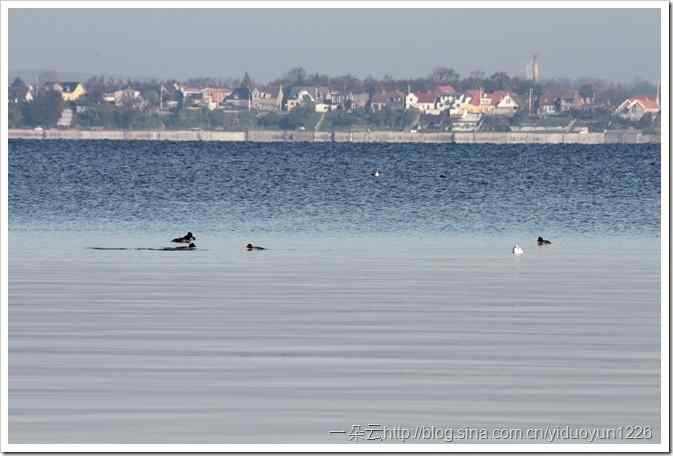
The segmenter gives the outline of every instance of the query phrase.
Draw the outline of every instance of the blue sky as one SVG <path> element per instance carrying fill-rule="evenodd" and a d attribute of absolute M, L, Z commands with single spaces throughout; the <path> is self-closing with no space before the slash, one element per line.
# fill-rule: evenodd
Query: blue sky
<path fill-rule="evenodd" d="M 129 9 L 12 9 L 9 15 L 9 71 L 47 69 L 63 72 L 116 74 L 140 77 L 186 78 L 192 76 L 239 77 L 247 70 L 255 80 L 264 81 L 280 76 L 293 66 L 302 66 L 310 72 L 382 76 L 387 73 L 397 77 L 424 76 L 436 66 L 452 67 L 464 76 L 478 69 L 489 75 L 500 70 L 522 76 L 531 53 L 539 53 L 542 78 L 567 78 L 593 77 L 628 82 L 638 79 L 656 81 L 660 72 L 660 36 L 658 11 L 651 9 Z"/>

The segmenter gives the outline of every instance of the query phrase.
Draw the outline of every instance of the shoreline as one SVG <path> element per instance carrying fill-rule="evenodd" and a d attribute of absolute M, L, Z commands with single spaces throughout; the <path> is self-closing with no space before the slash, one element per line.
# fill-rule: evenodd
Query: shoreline
<path fill-rule="evenodd" d="M 660 136 L 645 134 L 639 131 L 612 131 L 600 133 L 521 132 L 448 132 L 418 133 L 389 131 L 349 132 L 277 131 L 271 130 L 227 131 L 195 130 L 103 130 L 57 129 L 38 130 L 29 129 L 8 129 L 8 139 L 82 140 L 133 140 L 156 141 L 213 141 L 236 142 L 317 142 L 378 143 L 417 143 L 498 144 L 660 144 Z"/>

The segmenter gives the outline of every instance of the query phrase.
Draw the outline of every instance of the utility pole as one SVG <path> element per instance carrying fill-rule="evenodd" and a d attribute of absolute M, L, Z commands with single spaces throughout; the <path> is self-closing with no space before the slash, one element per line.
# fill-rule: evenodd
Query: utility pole
<path fill-rule="evenodd" d="M 163 97 L 164 87 L 162 83 L 160 86 L 160 112 L 163 112 Z"/>

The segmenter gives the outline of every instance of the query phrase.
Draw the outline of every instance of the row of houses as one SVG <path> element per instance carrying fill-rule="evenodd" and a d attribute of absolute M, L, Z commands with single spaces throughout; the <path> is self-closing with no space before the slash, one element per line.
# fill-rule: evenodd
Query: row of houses
<path fill-rule="evenodd" d="M 408 109 L 414 108 L 424 115 L 448 114 L 454 121 L 476 122 L 483 116 L 513 117 L 524 106 L 526 110 L 531 108 L 531 100 L 521 100 L 518 95 L 509 91 L 499 91 L 487 92 L 482 89 L 470 90 L 458 93 L 452 85 L 440 85 L 429 91 L 391 91 L 372 94 L 341 91 L 326 86 L 297 86 L 284 90 L 283 86 L 240 87 L 233 89 L 222 87 L 194 86 L 175 83 L 171 90 L 161 87 L 160 100 L 161 110 L 169 110 L 177 107 L 180 102 L 185 109 L 205 109 L 244 110 L 262 112 L 292 111 L 301 106 L 310 105 L 317 112 L 327 112 L 336 110 L 355 111 L 368 109 L 374 111 Z M 538 115 L 549 116 L 592 107 L 594 99 L 587 97 L 582 97 L 577 90 L 547 90 L 535 100 L 535 108 Z M 624 100 L 612 113 L 627 120 L 637 121 L 647 114 L 656 115 L 660 110 L 659 97 L 635 96 Z M 103 100 L 117 106 L 124 104 L 140 109 L 148 106 L 139 90 L 128 88 L 104 94 Z M 79 81 L 60 81 L 46 83 L 45 86 L 60 93 L 64 101 L 74 102 L 87 94 L 86 87 Z M 22 95 L 23 101 L 29 102 L 34 99 L 34 87 L 28 85 Z"/>
<path fill-rule="evenodd" d="M 328 87 L 312 86 L 295 86 L 285 90 L 282 85 L 265 87 L 240 87 L 235 89 L 181 86 L 177 83 L 174 88 L 182 94 L 184 106 L 188 109 L 200 109 L 206 107 L 211 110 L 218 109 L 233 109 L 266 112 L 293 111 L 299 107 L 309 105 L 317 112 L 327 112 L 340 109 L 349 111 L 366 109 L 370 99 L 369 93 L 355 93 L 335 90 Z"/>
<path fill-rule="evenodd" d="M 43 85 L 43 88 L 55 90 L 60 93 L 64 101 L 74 101 L 78 99 L 86 93 L 86 91 L 81 83 L 77 82 L 49 82 Z M 25 102 L 29 103 L 33 101 L 36 95 L 37 88 L 32 85 L 26 85 L 14 93 L 14 99 L 10 99 L 9 101 L 14 103 Z"/>
<path fill-rule="evenodd" d="M 451 115 L 460 116 L 467 114 L 474 114 L 511 116 L 515 114 L 524 106 L 528 109 L 527 100 L 523 100 L 515 93 L 508 91 L 500 91 L 487 92 L 482 89 L 469 90 L 459 94 L 450 86 L 440 86 L 433 92 L 409 92 L 406 96 L 406 107 L 415 107 L 425 114 L 437 114 L 449 110 Z M 553 115 L 580 109 L 593 105 L 593 99 L 580 96 L 577 90 L 548 90 L 536 99 L 534 104 L 538 114 L 545 115 Z"/>

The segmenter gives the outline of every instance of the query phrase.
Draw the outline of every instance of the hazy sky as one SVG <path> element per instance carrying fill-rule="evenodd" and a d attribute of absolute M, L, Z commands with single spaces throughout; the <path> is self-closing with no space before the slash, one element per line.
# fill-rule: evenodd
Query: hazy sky
<path fill-rule="evenodd" d="M 656 82 L 660 71 L 660 32 L 658 11 L 650 9 L 470 9 L 238 9 L 13 9 L 9 15 L 9 69 L 13 71 L 47 69 L 63 72 L 118 74 L 141 77 L 184 78 L 191 76 L 239 77 L 247 70 L 255 80 L 264 81 L 280 76 L 293 66 L 303 66 L 310 72 L 382 76 L 387 73 L 397 77 L 426 75 L 436 66 L 454 67 L 462 76 L 479 69 L 489 75 L 499 70 L 522 76 L 531 53 L 538 52 L 542 77 L 598 77 L 618 81 L 631 81 L 638 77 Z"/>

